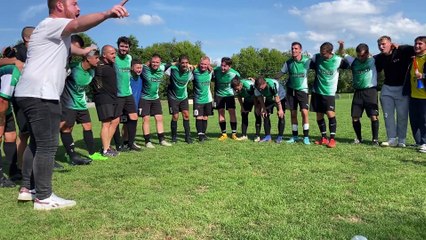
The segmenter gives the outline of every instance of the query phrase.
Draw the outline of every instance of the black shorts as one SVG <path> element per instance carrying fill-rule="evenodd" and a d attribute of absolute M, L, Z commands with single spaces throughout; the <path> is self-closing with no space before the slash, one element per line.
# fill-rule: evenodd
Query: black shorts
<path fill-rule="evenodd" d="M 118 104 L 113 104 L 109 103 L 111 104 L 96 104 L 96 109 L 98 116 L 99 121 L 109 121 L 118 117 L 121 116 L 123 110 L 118 108 Z"/>
<path fill-rule="evenodd" d="M 288 108 L 291 110 L 297 110 L 299 105 L 300 110 L 305 109 L 309 110 L 309 97 L 307 92 L 296 90 L 289 88 L 287 88 L 287 94 L 286 96 Z"/>
<path fill-rule="evenodd" d="M 153 100 L 149 100 L 141 99 L 139 108 L 142 108 L 141 115 L 142 117 L 150 115 L 149 116 L 161 115 L 163 114 L 160 99 Z"/>
<path fill-rule="evenodd" d="M 215 109 L 235 109 L 236 107 L 235 99 L 234 96 L 230 96 L 226 97 L 215 96 L 214 98 L 213 107 Z"/>
<path fill-rule="evenodd" d="M 4 132 L 6 133 L 7 132 L 16 132 L 15 120 L 14 115 L 13 113 L 8 113 L 10 114 L 6 115 L 5 124 Z"/>
<path fill-rule="evenodd" d="M 365 110 L 368 117 L 374 116 L 378 116 L 379 115 L 378 106 L 378 96 L 377 89 L 375 88 L 367 88 L 369 89 L 356 90 L 353 96 L 352 106 L 351 109 L 351 116 L 357 118 L 363 117 L 362 116 L 364 110 Z"/>
<path fill-rule="evenodd" d="M 17 126 L 18 126 L 19 132 L 21 134 L 29 134 L 29 124 L 21 108 L 20 109 L 17 103 L 16 105 L 15 98 L 12 98 L 13 106 L 13 110 L 15 114 Z"/>
<path fill-rule="evenodd" d="M 252 111 L 254 104 L 254 98 L 243 98 L 243 107 L 245 111 L 250 112 Z"/>
<path fill-rule="evenodd" d="M 321 95 L 316 93 L 312 93 L 310 111 L 320 113 L 325 113 L 329 111 L 335 111 L 335 96 L 329 96 Z"/>
<path fill-rule="evenodd" d="M 126 115 L 137 112 L 137 109 L 135 105 L 134 99 L 132 95 L 124 97 L 118 97 L 117 103 L 118 105 L 118 107 L 122 113 L 122 115 Z"/>
<path fill-rule="evenodd" d="M 200 104 L 194 103 L 194 109 L 193 113 L 194 117 L 205 116 L 212 116 L 213 114 L 213 109 L 211 101 L 210 103 L 202 104 Z"/>
<path fill-rule="evenodd" d="M 169 98 L 168 99 L 169 113 L 171 114 L 175 114 L 186 110 L 187 112 L 189 109 L 189 105 L 188 98 L 187 98 L 183 100 L 177 100 Z"/>
<path fill-rule="evenodd" d="M 77 124 L 86 123 L 91 122 L 90 114 L 88 110 L 75 110 L 67 108 L 62 106 L 62 110 L 61 121 L 64 122 L 67 127 L 72 127 L 77 121 Z"/>
<path fill-rule="evenodd" d="M 272 114 L 273 114 L 273 111 L 274 107 L 277 107 L 277 103 L 274 101 L 265 101 L 265 106 L 267 113 Z M 281 100 L 281 105 L 284 112 L 286 109 L 286 100 L 285 98 Z"/>

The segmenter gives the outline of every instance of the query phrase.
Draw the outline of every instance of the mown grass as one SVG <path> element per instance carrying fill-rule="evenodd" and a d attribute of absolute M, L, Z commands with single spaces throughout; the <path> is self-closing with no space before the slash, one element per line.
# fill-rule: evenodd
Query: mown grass
<path fill-rule="evenodd" d="M 87 166 L 76 167 L 66 166 L 65 170 L 54 172 L 54 188 L 57 195 L 77 200 L 78 205 L 72 209 L 47 212 L 35 212 L 31 203 L 17 204 L 17 189 L 0 189 L 0 201 L 2 205 L 0 228 L 0 239 L 349 239 L 355 235 L 363 235 L 370 239 L 426 239 L 426 164 L 425 155 L 416 152 L 414 148 L 383 148 L 373 147 L 368 144 L 352 145 L 354 135 L 350 118 L 350 97 L 345 95 L 337 101 L 338 139 L 337 149 L 328 149 L 321 146 L 297 144 L 285 144 L 226 141 L 222 143 L 215 139 L 218 135 L 217 114 L 209 120 L 210 141 L 189 145 L 183 142 L 183 136 L 175 146 L 168 148 L 157 145 L 155 149 L 145 149 L 139 153 L 122 153 L 119 157 Z M 73 132 L 80 152 L 85 153 L 79 126 Z M 371 133 L 368 120 L 363 118 L 363 134 L 365 139 L 370 139 Z M 311 134 L 315 139 L 320 134 L 312 113 L 311 118 Z M 290 134 L 289 112 L 287 113 L 286 138 Z M 381 120 L 380 139 L 385 140 L 384 124 Z M 165 114 L 165 127 L 168 134 L 170 116 Z M 63 148 L 59 147 L 57 160 L 63 159 Z M 96 136 L 99 132 L 99 124 L 94 120 Z M 142 136 L 138 128 L 138 142 L 142 144 Z M 272 133 L 276 132 L 276 122 L 274 117 Z M 97 120 L 94 111 L 91 119 Z M 410 133 L 408 143 L 413 143 Z M 251 125 L 250 134 L 254 133 Z"/>

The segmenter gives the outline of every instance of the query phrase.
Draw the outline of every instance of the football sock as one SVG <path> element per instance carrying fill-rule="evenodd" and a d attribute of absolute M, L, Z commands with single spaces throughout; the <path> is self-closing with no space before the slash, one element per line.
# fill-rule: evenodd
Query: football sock
<path fill-rule="evenodd" d="M 321 133 L 322 137 L 326 137 L 326 126 L 324 118 L 323 119 L 317 120 L 318 126 Z"/>
<path fill-rule="evenodd" d="M 243 112 L 242 114 L 241 112 L 242 122 L 241 127 L 242 135 L 245 136 L 247 135 L 248 122 L 249 122 L 248 118 L 248 114 L 250 113 L 246 112 Z"/>
<path fill-rule="evenodd" d="M 353 128 L 355 132 L 357 139 L 361 141 L 362 140 L 361 127 L 361 123 L 359 119 L 358 121 L 354 121 L 352 122 L 353 126 Z"/>
<path fill-rule="evenodd" d="M 87 148 L 89 155 L 91 155 L 95 153 L 94 146 L 94 141 L 93 134 L 92 130 L 83 130 L 83 138 Z"/>
<path fill-rule="evenodd" d="M 333 118 L 329 118 L 329 122 L 330 134 L 330 139 L 334 139 L 335 137 L 336 132 L 337 128 L 337 121 L 335 117 L 331 117 Z"/>

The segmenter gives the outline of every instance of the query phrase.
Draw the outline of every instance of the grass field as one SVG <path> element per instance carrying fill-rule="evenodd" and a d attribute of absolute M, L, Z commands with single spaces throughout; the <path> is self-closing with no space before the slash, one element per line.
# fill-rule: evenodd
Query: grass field
<path fill-rule="evenodd" d="M 31 203 L 16 203 L 17 189 L 0 189 L 1 214 L 0 212 L 0 239 L 350 239 L 355 235 L 362 235 L 370 239 L 426 239 L 426 156 L 416 152 L 414 148 L 387 148 L 373 147 L 368 144 L 352 145 L 354 136 L 350 116 L 350 95 L 344 95 L 337 103 L 337 149 L 328 149 L 322 146 L 295 144 L 285 144 L 226 141 L 222 143 L 216 140 L 219 130 L 216 114 L 209 122 L 210 141 L 203 144 L 196 143 L 189 145 L 183 142 L 182 125 L 179 121 L 180 142 L 169 148 L 156 145 L 156 149 L 145 149 L 139 153 L 122 153 L 119 157 L 85 166 L 74 167 L 66 165 L 65 169 L 54 173 L 54 191 L 60 196 L 76 200 L 78 205 L 71 209 L 46 212 L 35 212 Z M 74 134 L 79 152 L 85 153 L 80 127 L 76 126 Z M 363 120 L 363 135 L 366 140 L 371 138 L 370 124 L 366 116 Z M 320 135 L 312 113 L 311 118 L 311 133 L 313 140 Z M 289 111 L 287 113 L 285 134 L 288 139 L 290 131 Z M 385 140 L 384 122 L 381 117 L 380 140 Z M 165 113 L 165 128 L 168 136 L 170 116 Z M 62 145 L 58 151 L 57 160 L 63 159 L 64 151 Z M 142 145 L 142 136 L 139 123 L 137 141 Z M 99 125 L 95 120 L 94 131 L 98 137 Z M 276 117 L 273 117 L 273 133 L 276 133 Z M 412 144 L 413 140 L 409 131 L 408 143 Z M 194 122 L 191 118 L 191 128 L 195 131 Z M 251 136 L 255 128 L 251 124 L 250 130 Z M 93 111 L 92 120 L 97 119 Z M 100 142 L 97 136 L 98 147 Z"/>

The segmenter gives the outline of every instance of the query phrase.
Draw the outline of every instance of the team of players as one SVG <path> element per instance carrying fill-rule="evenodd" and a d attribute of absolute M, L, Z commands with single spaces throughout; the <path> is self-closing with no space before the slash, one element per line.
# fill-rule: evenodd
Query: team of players
<path fill-rule="evenodd" d="M 71 163 L 76 165 L 89 164 L 91 160 L 105 160 L 109 157 L 117 156 L 119 151 L 138 150 L 142 149 L 135 143 L 138 114 L 143 120 L 143 133 L 146 148 L 155 148 L 151 141 L 150 126 L 150 117 L 154 116 L 160 145 L 171 146 L 165 139 L 162 108 L 159 95 L 160 84 L 167 75 L 169 82 L 167 92 L 169 111 L 172 116 L 170 124 L 172 142 L 177 142 L 177 126 L 180 112 L 182 116 L 186 143 L 192 143 L 189 119 L 188 83 L 193 80 L 194 92 L 194 108 L 193 114 L 196 119 L 196 128 L 199 142 L 206 141 L 207 118 L 213 114 L 213 108 L 218 110 L 221 133 L 219 140 L 223 141 L 228 138 L 226 127 L 225 110 L 228 110 L 232 134 L 231 138 L 239 141 L 248 139 L 247 133 L 249 114 L 254 108 L 256 137 L 252 140 L 259 142 L 272 142 L 270 116 L 276 106 L 278 118 L 278 134 L 274 142 L 281 143 L 283 140 L 286 108 L 290 109 L 292 136 L 286 143 L 296 143 L 299 139 L 297 113 L 299 107 L 302 116 L 303 144 L 310 144 L 308 110 L 315 112 L 321 138 L 313 143 L 332 148 L 336 147 L 335 137 L 337 126 L 335 111 L 335 97 L 339 75 L 339 69 L 351 69 L 353 76 L 353 87 L 355 91 L 351 110 L 356 137 L 354 144 L 363 142 L 360 119 L 364 111 L 371 120 L 372 134 L 372 145 L 379 145 L 378 138 L 379 123 L 378 118 L 377 71 L 385 70 L 385 89 L 395 87 L 407 85 L 405 78 L 389 83 L 396 73 L 391 74 L 386 72 L 398 70 L 402 72 L 411 64 L 411 56 L 418 55 L 414 60 L 417 66 L 424 66 L 424 37 L 416 38 L 415 47 L 393 45 L 389 37 L 384 36 L 377 40 L 382 53 L 372 58 L 367 44 L 359 44 L 356 49 L 357 56 L 354 58 L 344 53 L 344 43 L 340 40 L 338 54 L 333 53 L 333 45 L 328 42 L 321 45 L 319 53 L 310 58 L 302 54 L 302 45 L 297 42 L 292 43 L 291 48 L 292 58 L 285 62 L 275 79 L 259 76 L 255 78 L 242 79 L 237 71 L 232 68 L 232 60 L 226 57 L 222 58 L 220 67 L 212 68 L 208 57 L 203 57 L 197 66 L 190 66 L 188 56 L 181 56 L 176 64 L 163 64 L 159 55 L 155 55 L 145 64 L 129 55 L 130 41 L 127 37 L 120 37 L 117 42 L 117 51 L 113 46 L 107 45 L 102 48 L 102 54 L 94 47 L 81 61 L 70 65 L 70 70 L 61 99 L 62 109 L 62 116 L 60 128 L 61 138 Z M 99 119 L 102 123 L 101 135 L 102 147 L 101 152 L 95 151 L 90 115 L 87 107 L 86 96 L 87 87 L 91 88 Z M 412 115 L 412 126 L 416 142 L 420 147 L 419 151 L 425 152 L 424 112 L 410 105 L 413 112 L 420 112 Z M 82 124 L 84 139 L 90 159 L 83 158 L 74 151 L 74 141 L 71 134 L 75 122 Z M 411 102 L 422 102 L 426 97 L 425 91 L 417 88 L 412 80 L 424 79 L 423 68 L 416 67 L 407 77 L 412 95 Z M 19 71 L 7 64 L 2 70 L 2 98 L 10 99 L 11 94 L 3 94 L 11 89 L 4 86 L 14 86 L 19 77 Z M 388 139 L 382 146 L 405 146 L 405 133 L 392 134 L 392 119 L 385 111 L 385 119 Z M 310 105 L 308 93 L 308 69 L 315 70 L 315 76 Z M 236 96 L 241 106 L 241 137 L 237 137 Z M 14 132 L 13 116 L 10 110 L 7 114 L 7 132 Z M 82 48 L 85 42 L 77 35 L 73 35 L 72 44 L 78 48 Z M 400 53 L 403 64 L 395 67 L 389 59 Z M 326 125 L 324 115 L 328 117 L 329 137 L 327 137 Z M 11 171 L 16 171 L 16 161 L 11 161 Z M 289 76 L 285 82 L 278 81 L 285 73 Z M 263 118 L 265 136 L 260 138 Z M 386 95 L 382 93 L 382 104 L 386 105 Z M 15 140 L 6 134 L 6 142 L 10 144 L 10 139 Z M 116 144 L 115 149 L 110 146 L 112 138 Z M 123 125 L 122 132 L 118 127 L 121 119 Z M 390 50 L 382 49 L 382 45 L 390 46 Z M 214 83 L 214 98 L 210 88 Z M 394 108 L 398 108 L 401 103 L 396 103 Z M 402 90 L 396 94 L 403 95 Z"/>

